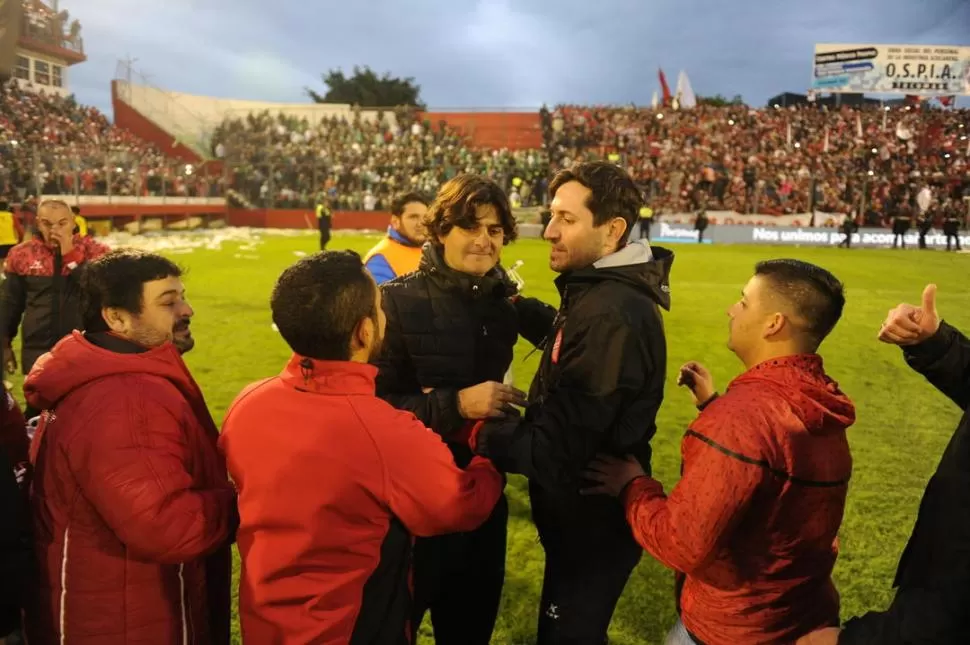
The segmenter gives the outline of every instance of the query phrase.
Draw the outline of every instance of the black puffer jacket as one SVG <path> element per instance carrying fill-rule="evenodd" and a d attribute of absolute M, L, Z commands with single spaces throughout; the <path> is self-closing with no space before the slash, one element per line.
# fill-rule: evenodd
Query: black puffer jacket
<path fill-rule="evenodd" d="M 516 297 L 516 288 L 499 266 L 481 279 L 456 271 L 446 265 L 436 247 L 429 244 L 424 247 L 421 261 L 416 272 L 399 277 L 382 285 L 383 305 L 387 320 L 383 355 L 378 361 L 377 394 L 398 408 L 409 411 L 446 440 L 459 466 L 464 467 L 471 460 L 471 451 L 463 442 L 449 441 L 466 423 L 458 411 L 457 391 L 487 381 L 502 381 L 513 357 L 513 348 L 520 334 L 534 344 L 540 343 L 547 333 L 555 312 L 553 308 L 534 299 Z"/>
<path fill-rule="evenodd" d="M 668 276 L 674 255 L 669 251 L 638 240 L 587 269 L 564 274 L 555 279 L 563 300 L 531 389 L 526 416 L 520 421 L 491 421 L 478 432 L 476 451 L 492 459 L 500 469 L 529 476 L 534 513 L 556 518 L 582 523 L 585 509 L 599 516 L 598 507 L 616 507 L 616 503 L 598 496 L 580 497 L 583 470 L 598 453 L 636 456 L 649 473 L 651 454 L 650 441 L 656 431 L 655 418 L 663 399 L 666 370 L 666 340 L 660 308 L 670 309 Z"/>

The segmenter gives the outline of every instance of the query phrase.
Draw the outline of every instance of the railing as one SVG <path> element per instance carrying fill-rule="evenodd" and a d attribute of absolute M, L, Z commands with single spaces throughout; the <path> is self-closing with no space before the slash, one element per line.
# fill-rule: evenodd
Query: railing
<path fill-rule="evenodd" d="M 38 24 L 38 20 L 25 12 L 21 20 L 21 37 L 38 43 L 68 50 L 84 55 L 83 39 L 80 35 L 80 24 L 76 21 L 72 24 L 70 33 L 65 34 L 63 30 L 64 26 L 57 16 L 48 16 L 43 24 Z"/>
<path fill-rule="evenodd" d="M 110 198 L 117 196 L 182 198 L 189 197 L 221 197 L 223 193 L 223 176 L 214 169 L 210 163 L 195 165 L 161 157 L 153 152 L 136 152 L 126 146 L 81 148 L 77 146 L 45 147 L 33 146 L 29 149 L 9 143 L 0 143 L 0 154 L 5 160 L 5 169 L 0 175 L 0 194 L 12 194 L 21 199 L 30 195 L 53 194 L 81 196 L 102 196 Z"/>

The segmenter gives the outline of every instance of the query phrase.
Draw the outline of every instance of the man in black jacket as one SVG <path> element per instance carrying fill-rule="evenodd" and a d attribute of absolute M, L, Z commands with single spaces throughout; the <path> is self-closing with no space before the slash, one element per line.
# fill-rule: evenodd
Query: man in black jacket
<path fill-rule="evenodd" d="M 378 363 L 377 394 L 399 409 L 408 410 L 445 440 L 459 467 L 466 468 L 473 455 L 467 444 L 468 421 L 503 415 L 524 401 L 525 394 L 501 382 L 512 360 L 514 346 L 519 334 L 536 344 L 545 337 L 556 310 L 533 299 L 518 298 L 515 287 L 498 264 L 502 247 L 516 238 L 516 226 L 506 194 L 493 181 L 474 175 L 461 175 L 445 184 L 426 213 L 430 243 L 424 246 L 418 270 L 382 285 L 386 325 L 384 352 Z M 418 539 L 415 547 L 413 628 L 416 632 L 426 612 L 430 610 L 437 645 L 488 645 L 496 619 L 504 580 L 508 507 L 504 495 L 485 524 L 473 532 Z"/>
<path fill-rule="evenodd" d="M 84 264 L 106 253 L 108 248 L 89 237 L 74 235 L 74 216 L 68 204 L 59 200 L 48 200 L 40 204 L 37 215 L 38 235 L 14 247 L 7 256 L 4 269 L 6 278 L 0 291 L 1 312 L 0 325 L 5 366 L 8 373 L 13 373 L 18 365 L 11 346 L 23 319 L 21 368 L 25 376 L 38 358 L 51 349 L 61 338 L 80 327 L 79 291 L 77 278 Z"/>
<path fill-rule="evenodd" d="M 636 455 L 646 472 L 650 472 L 650 440 L 655 431 L 655 417 L 663 398 L 666 366 L 666 343 L 660 308 L 670 308 L 668 277 L 673 255 L 665 249 L 651 248 L 646 240 L 626 243 L 644 200 L 634 181 L 624 171 L 610 163 L 590 162 L 559 172 L 550 185 L 552 219 L 543 236 L 552 243 L 550 267 L 561 275 L 556 280 L 562 302 L 544 348 L 540 366 L 531 388 L 524 420 L 497 420 L 475 425 L 471 442 L 477 452 L 492 459 L 501 470 L 527 475 L 530 480 L 531 511 L 547 556 L 538 630 L 538 645 L 598 645 L 605 642 L 613 610 L 641 553 L 625 521 L 623 509 L 615 499 L 581 497 L 582 472 L 598 452 Z"/>
<path fill-rule="evenodd" d="M 848 621 L 841 632 L 831 629 L 804 638 L 798 645 L 960 645 L 970 640 L 970 463 L 970 339 L 940 319 L 935 304 L 936 285 L 927 285 L 919 308 L 904 303 L 891 310 L 880 331 L 879 340 L 902 347 L 906 362 L 965 412 L 924 493 L 913 532 L 899 562 L 895 579 L 896 595 L 887 611 L 870 613 Z"/>

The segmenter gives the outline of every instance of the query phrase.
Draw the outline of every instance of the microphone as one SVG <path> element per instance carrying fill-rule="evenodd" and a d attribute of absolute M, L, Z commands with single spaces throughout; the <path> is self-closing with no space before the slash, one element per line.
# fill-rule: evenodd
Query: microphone
<path fill-rule="evenodd" d="M 505 271 L 508 276 L 516 286 L 519 293 L 523 291 L 525 285 L 525 281 L 516 270 L 525 264 L 523 260 L 517 260 Z"/>

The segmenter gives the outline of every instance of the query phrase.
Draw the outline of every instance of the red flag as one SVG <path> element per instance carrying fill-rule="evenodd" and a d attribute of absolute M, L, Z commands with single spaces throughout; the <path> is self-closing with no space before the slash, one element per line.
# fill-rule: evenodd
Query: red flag
<path fill-rule="evenodd" d="M 669 106 L 672 99 L 672 95 L 667 82 L 663 71 L 660 69 L 658 70 L 659 76 L 659 80 L 662 90 L 663 97 L 662 98 L 662 104 L 665 106 Z"/>
<path fill-rule="evenodd" d="M 955 97 L 953 94 L 948 96 L 941 96 L 937 97 L 940 103 L 945 107 L 949 107 L 953 104 Z"/>

